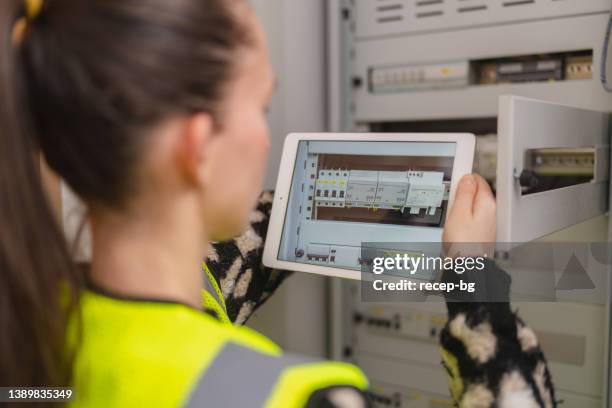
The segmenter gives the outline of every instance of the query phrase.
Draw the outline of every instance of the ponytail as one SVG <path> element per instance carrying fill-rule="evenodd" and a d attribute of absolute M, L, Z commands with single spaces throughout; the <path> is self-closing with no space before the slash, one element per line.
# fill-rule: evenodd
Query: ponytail
<path fill-rule="evenodd" d="M 15 21 L 23 10 L 22 2 L 15 0 L 1 0 L 0 5 L 0 255 L 0 386 L 54 386 L 67 385 L 70 375 L 68 354 L 66 348 L 66 336 L 68 321 L 75 305 L 81 280 L 69 256 L 63 236 L 54 219 L 43 190 L 35 152 L 35 139 L 25 89 L 26 80 L 18 48 L 13 43 L 12 37 Z"/>

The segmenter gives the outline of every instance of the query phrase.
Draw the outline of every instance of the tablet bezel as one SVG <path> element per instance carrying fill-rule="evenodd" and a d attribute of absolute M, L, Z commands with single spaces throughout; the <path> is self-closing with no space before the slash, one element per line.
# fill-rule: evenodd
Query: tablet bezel
<path fill-rule="evenodd" d="M 360 279 L 362 272 L 355 270 L 279 260 L 278 256 L 294 172 L 298 146 L 300 141 L 338 141 L 361 142 L 365 141 L 384 142 L 445 142 L 456 143 L 456 151 L 451 179 L 451 187 L 448 205 L 450 209 L 453 203 L 457 184 L 461 177 L 472 172 L 475 149 L 475 135 L 467 133 L 324 133 L 291 133 L 285 139 L 281 161 L 264 251 L 263 262 L 265 266 L 277 269 L 311 273 L 327 276 L 354 279 Z"/>

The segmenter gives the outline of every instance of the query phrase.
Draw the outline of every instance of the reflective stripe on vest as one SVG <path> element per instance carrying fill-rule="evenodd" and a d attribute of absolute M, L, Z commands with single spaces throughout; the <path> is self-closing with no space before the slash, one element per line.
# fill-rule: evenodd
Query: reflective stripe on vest
<path fill-rule="evenodd" d="M 282 356 L 272 356 L 232 343 L 227 343 L 216 357 L 212 364 L 200 380 L 193 392 L 187 407 L 192 408 L 208 406 L 215 407 L 227 406 L 232 407 L 260 407 L 264 405 L 280 375 L 284 369 L 290 366 L 311 361 L 303 358 L 286 355 Z"/>
<path fill-rule="evenodd" d="M 229 341 L 223 347 L 193 389 L 187 404 L 187 408 L 210 407 L 246 407 L 281 406 L 285 407 L 302 406 L 313 392 L 319 389 L 331 386 L 345 385 L 361 389 L 367 388 L 367 380 L 357 368 L 343 363 L 321 362 L 307 357 L 285 354 L 280 356 L 261 353 L 251 348 L 245 347 Z M 286 375 L 292 371 L 292 375 Z"/>

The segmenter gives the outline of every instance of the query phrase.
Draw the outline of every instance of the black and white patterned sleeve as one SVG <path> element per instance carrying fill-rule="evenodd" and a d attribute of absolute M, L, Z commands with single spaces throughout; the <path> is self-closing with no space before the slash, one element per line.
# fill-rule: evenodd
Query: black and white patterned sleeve
<path fill-rule="evenodd" d="M 556 407 L 554 388 L 544 354 L 538 342 L 537 336 L 511 308 L 509 302 L 499 302 L 493 303 L 479 302 L 447 301 L 449 320 L 441 334 L 442 363 L 447 372 L 452 396 L 458 407 Z M 487 280 L 496 282 L 497 290 L 509 291 L 510 277 L 493 263 L 489 263 L 486 272 L 488 276 Z"/>
<path fill-rule="evenodd" d="M 286 271 L 280 271 L 264 267 L 262 261 L 264 244 L 272 208 L 273 192 L 264 192 L 260 197 L 256 209 L 251 213 L 249 229 L 240 236 L 227 242 L 213 243 L 205 262 L 220 286 L 226 305 L 229 319 L 236 324 L 244 324 L 259 306 L 265 302 L 291 273 Z"/>
<path fill-rule="evenodd" d="M 311 395 L 306 404 L 305 408 L 372 408 L 373 406 L 371 400 L 364 392 L 352 387 L 340 386 L 334 386 L 322 389 L 315 392 Z"/>

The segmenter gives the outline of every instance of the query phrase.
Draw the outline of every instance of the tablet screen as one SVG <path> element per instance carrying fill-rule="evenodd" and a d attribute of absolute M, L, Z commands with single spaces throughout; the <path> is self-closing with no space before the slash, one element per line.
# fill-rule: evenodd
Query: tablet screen
<path fill-rule="evenodd" d="M 457 145 L 452 142 L 349 141 L 299 141 L 278 256 L 278 260 L 358 269 L 362 242 L 440 242 L 447 211 L 452 174 Z"/>

